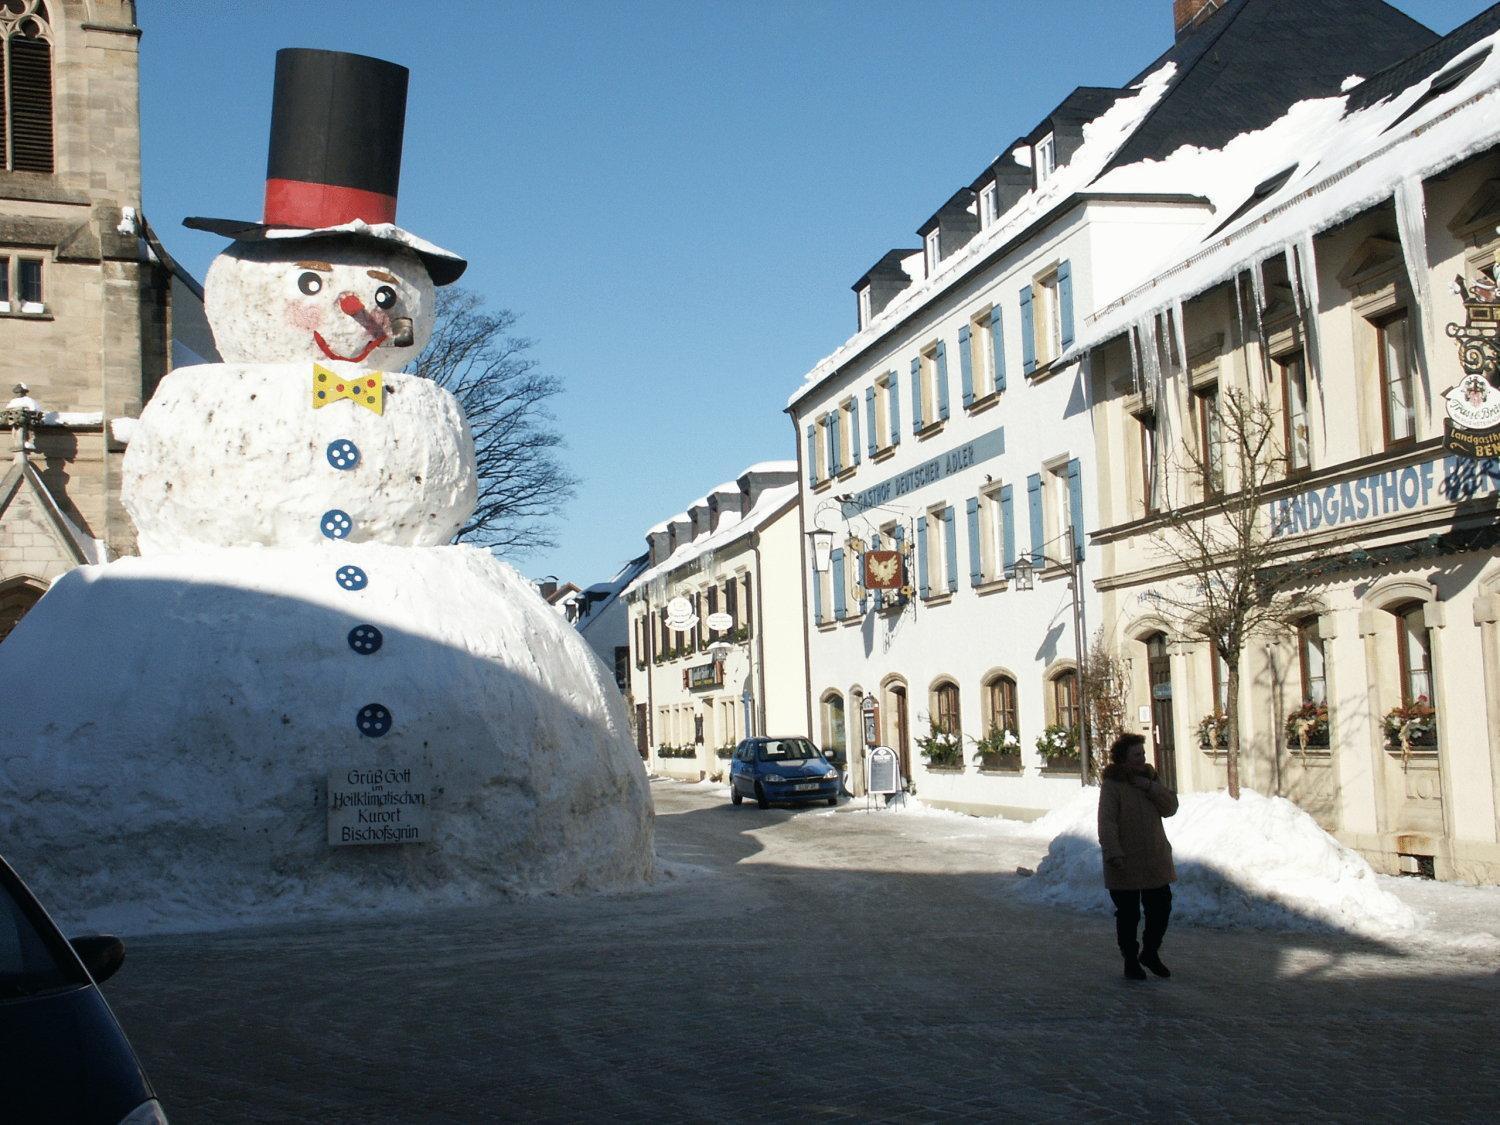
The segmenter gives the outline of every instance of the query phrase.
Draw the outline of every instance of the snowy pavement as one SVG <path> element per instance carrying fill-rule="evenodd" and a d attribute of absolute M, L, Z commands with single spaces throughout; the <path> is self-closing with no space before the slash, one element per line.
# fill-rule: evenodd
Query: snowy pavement
<path fill-rule="evenodd" d="M 125 968 L 104 987 L 174 1121 L 737 1121 L 1172 1120 L 1483 1121 L 1500 1111 L 1500 1063 L 1491 1047 L 1500 1029 L 1500 891 L 1381 879 L 1425 921 L 1418 936 L 1404 940 L 1331 932 L 1173 927 L 1162 951 L 1175 976 L 1138 984 L 1122 980 L 1107 911 L 1030 901 L 1016 867 L 1037 868 L 1048 842 L 1023 826 L 922 810 L 865 812 L 862 799 L 834 809 L 732 808 L 722 787 L 653 782 L 662 877 L 648 890 L 608 895 L 536 898 L 422 916 L 131 939 Z"/>

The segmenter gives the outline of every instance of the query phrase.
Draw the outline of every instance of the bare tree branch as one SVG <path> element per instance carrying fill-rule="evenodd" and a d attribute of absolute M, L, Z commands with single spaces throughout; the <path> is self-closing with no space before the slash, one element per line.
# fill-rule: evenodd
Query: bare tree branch
<path fill-rule="evenodd" d="M 1268 496 L 1286 481 L 1288 462 L 1279 438 L 1279 419 L 1266 400 L 1252 398 L 1240 389 L 1227 389 L 1219 396 L 1212 443 L 1185 440 L 1167 460 L 1168 478 L 1193 494 L 1178 496 L 1165 517 L 1164 533 L 1155 539 L 1155 549 L 1180 577 L 1153 595 L 1154 603 L 1182 634 L 1206 641 L 1226 665 L 1227 768 L 1230 795 L 1238 799 L 1241 738 L 1238 715 L 1241 658 L 1253 637 L 1283 632 L 1315 608 L 1311 594 L 1295 587 L 1300 579 L 1296 568 L 1272 566 L 1275 551 Z"/>
<path fill-rule="evenodd" d="M 450 288 L 438 290 L 435 327 L 431 340 L 416 362 L 416 374 L 432 379 L 454 395 L 467 415 L 475 443 L 479 490 L 475 512 L 454 538 L 515 556 L 555 545 L 551 528 L 559 508 L 574 495 L 578 480 L 565 470 L 556 453 L 563 444 L 547 402 L 562 391 L 560 383 L 540 372 L 536 360 L 528 354 L 535 341 L 511 333 L 519 318 L 509 310 L 486 311 L 483 297 L 468 290 Z"/>

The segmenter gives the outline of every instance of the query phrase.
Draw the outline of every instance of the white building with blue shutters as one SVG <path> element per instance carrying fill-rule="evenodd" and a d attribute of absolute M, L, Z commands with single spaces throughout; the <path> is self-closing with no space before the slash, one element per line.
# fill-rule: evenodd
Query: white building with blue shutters
<path fill-rule="evenodd" d="M 888 251 L 855 285 L 859 330 L 807 374 L 787 404 L 798 434 L 808 637 L 809 721 L 822 744 L 847 751 L 856 777 L 865 747 L 862 706 L 873 697 L 877 739 L 892 747 L 923 800 L 944 807 L 1030 815 L 1067 800 L 1081 783 L 1077 757 L 1068 755 L 1081 715 L 1068 544 L 1077 544 L 1085 639 L 1098 621 L 1098 561 L 1087 535 L 1097 524 L 1094 487 L 1113 470 L 1095 463 L 1089 380 L 1081 362 L 1062 362 L 1085 315 L 1142 282 L 1143 267 L 1200 230 L 1213 209 L 1186 179 L 1170 191 L 1137 189 L 1139 162 L 1160 159 L 1183 145 L 1220 146 L 1241 129 L 1274 120 L 1292 100 L 1339 87 L 1329 68 L 1314 65 L 1336 25 L 1264 0 L 1234 0 L 1224 5 L 1188 5 L 1173 46 L 1124 89 L 1078 88 L 918 228 L 919 248 Z M 905 557 L 904 590 L 888 593 L 864 589 L 864 551 L 894 548 Z M 1297 86 L 1249 79 L 1275 71 L 1288 51 L 1300 53 Z M 1266 23 L 1311 20 L 1305 35 L 1267 36 Z M 1014 580 L 1015 562 L 1024 555 L 1037 572 L 1031 590 Z M 825 564 L 814 544 L 826 531 L 833 540 Z"/>

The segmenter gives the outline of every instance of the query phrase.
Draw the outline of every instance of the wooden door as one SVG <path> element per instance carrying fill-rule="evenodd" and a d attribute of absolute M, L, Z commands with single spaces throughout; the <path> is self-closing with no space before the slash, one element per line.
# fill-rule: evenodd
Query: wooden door
<path fill-rule="evenodd" d="M 897 743 L 896 747 L 901 767 L 903 781 L 911 778 L 911 768 L 908 705 L 907 694 L 905 687 L 892 687 L 891 693 L 895 708 L 894 718 Z"/>
<path fill-rule="evenodd" d="M 1148 677 L 1150 686 L 1153 735 L 1152 739 L 1155 765 L 1163 783 L 1175 790 L 1177 786 L 1175 767 L 1175 747 L 1173 717 L 1173 689 L 1170 667 L 1170 658 L 1167 654 L 1165 636 L 1157 634 L 1148 640 Z"/>

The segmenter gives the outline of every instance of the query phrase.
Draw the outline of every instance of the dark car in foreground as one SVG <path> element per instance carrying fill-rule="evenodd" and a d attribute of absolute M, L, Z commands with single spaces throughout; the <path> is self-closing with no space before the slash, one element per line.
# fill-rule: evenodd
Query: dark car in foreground
<path fill-rule="evenodd" d="M 165 1125 L 166 1120 L 138 1060 L 96 984 L 112 975 L 124 960 L 124 945 L 115 937 L 79 937 L 69 943 L 12 868 L 0 858 L 0 1120 L 17 1123 L 64 1122 L 79 1125 Z"/>
<path fill-rule="evenodd" d="M 731 799 L 737 806 L 747 797 L 753 797 L 762 809 L 774 802 L 803 802 L 823 800 L 831 806 L 837 803 L 840 780 L 839 772 L 808 738 L 802 737 L 753 737 L 740 742 L 733 753 L 730 770 Z"/>

